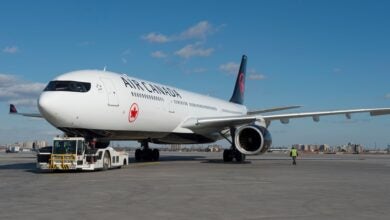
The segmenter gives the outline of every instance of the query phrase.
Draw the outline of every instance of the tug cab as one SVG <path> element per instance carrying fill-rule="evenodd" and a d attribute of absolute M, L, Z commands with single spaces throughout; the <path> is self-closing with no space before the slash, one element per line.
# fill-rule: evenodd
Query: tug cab
<path fill-rule="evenodd" d="M 51 152 L 38 152 L 37 157 L 37 168 L 41 170 L 87 170 L 91 171 L 96 170 L 107 170 L 113 168 L 120 168 L 128 164 L 128 154 L 125 152 L 119 152 L 111 147 L 99 148 L 90 148 L 83 137 L 57 137 L 53 139 L 53 146 Z"/>

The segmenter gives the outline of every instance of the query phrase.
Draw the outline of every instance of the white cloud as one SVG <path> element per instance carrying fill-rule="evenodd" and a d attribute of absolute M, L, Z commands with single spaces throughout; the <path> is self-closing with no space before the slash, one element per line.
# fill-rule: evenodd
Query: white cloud
<path fill-rule="evenodd" d="M 37 97 L 43 90 L 45 86 L 45 84 L 39 83 L 31 83 L 19 84 L 17 81 L 16 84 L 12 85 L 4 86 L 0 87 L 1 88 L 0 93 L 0 100 L 6 100 L 12 98 L 19 98 L 36 96 Z"/>
<path fill-rule="evenodd" d="M 253 80 L 264 80 L 266 77 L 264 75 L 260 74 L 250 74 L 248 78 L 248 79 Z"/>
<path fill-rule="evenodd" d="M 126 64 L 128 62 L 126 58 L 121 58 L 122 63 Z"/>
<path fill-rule="evenodd" d="M 0 88 L 1 88 L 15 82 L 16 81 L 16 77 L 15 77 L 11 75 L 4 74 L 0 74 Z"/>
<path fill-rule="evenodd" d="M 29 99 L 12 99 L 7 102 L 11 104 L 13 104 L 17 106 L 25 106 L 29 107 L 36 106 L 37 104 L 37 98 L 31 98 Z"/>
<path fill-rule="evenodd" d="M 390 93 L 389 93 L 385 95 L 386 100 L 387 99 L 390 99 Z"/>
<path fill-rule="evenodd" d="M 218 31 L 220 28 L 225 26 L 226 25 L 222 25 L 219 27 L 215 28 L 212 24 L 207 21 L 201 21 L 196 24 L 190 27 L 183 31 L 179 34 L 165 35 L 160 33 L 154 32 L 148 33 L 147 35 L 143 35 L 142 38 L 143 39 L 149 42 L 156 43 L 165 43 L 169 42 L 185 40 L 192 39 L 200 39 L 204 40 L 207 36 Z"/>
<path fill-rule="evenodd" d="M 19 48 L 16 46 L 8 46 L 4 48 L 3 51 L 5 53 L 11 54 L 15 54 L 15 53 L 19 52 Z"/>
<path fill-rule="evenodd" d="M 189 28 L 181 33 L 179 39 L 189 39 L 198 38 L 202 39 L 206 38 L 207 35 L 212 33 L 215 30 L 211 24 L 207 21 L 202 21 Z"/>
<path fill-rule="evenodd" d="M 166 58 L 167 57 L 167 53 L 166 55 L 163 51 L 155 51 L 151 53 L 151 56 L 155 58 Z"/>
<path fill-rule="evenodd" d="M 207 69 L 205 68 L 196 68 L 191 71 L 194 73 L 203 73 L 207 71 Z"/>
<path fill-rule="evenodd" d="M 162 34 L 153 32 L 151 33 L 150 33 L 144 36 L 142 36 L 142 39 L 146 40 L 152 43 L 165 43 L 169 41 L 170 41 L 168 37 Z"/>
<path fill-rule="evenodd" d="M 191 44 L 187 45 L 181 49 L 175 52 L 175 54 L 181 57 L 185 58 L 189 58 L 195 56 L 205 57 L 209 56 L 213 53 L 214 49 L 212 48 L 202 48 L 200 44 L 198 43 L 194 44 Z"/>
<path fill-rule="evenodd" d="M 257 72 L 256 70 L 252 68 L 253 69 L 251 69 L 248 71 L 249 75 L 248 79 L 251 80 L 262 80 L 266 79 L 266 76 Z"/>
<path fill-rule="evenodd" d="M 239 68 L 239 64 L 234 62 L 228 62 L 228 63 L 220 65 L 219 69 L 223 71 L 224 72 L 231 74 L 234 74 L 238 72 Z"/>
<path fill-rule="evenodd" d="M 35 82 L 24 82 L 16 77 L 12 75 L 4 74 L 0 74 L 0 101 L 5 101 L 9 103 L 13 103 L 26 106 L 36 106 L 36 100 L 41 92 L 42 92 L 46 84 Z"/>
<path fill-rule="evenodd" d="M 129 49 L 127 49 L 122 52 L 122 56 L 129 55 L 131 55 L 131 51 L 132 53 L 131 49 L 127 48 Z"/>
<path fill-rule="evenodd" d="M 240 64 L 233 62 L 229 62 L 219 66 L 219 69 L 222 71 L 232 75 L 237 74 L 239 70 Z M 249 73 L 248 79 L 251 80 L 262 80 L 266 79 L 266 76 L 262 74 L 258 73 L 257 73 L 255 69 L 250 69 L 250 70 L 246 72 Z"/>

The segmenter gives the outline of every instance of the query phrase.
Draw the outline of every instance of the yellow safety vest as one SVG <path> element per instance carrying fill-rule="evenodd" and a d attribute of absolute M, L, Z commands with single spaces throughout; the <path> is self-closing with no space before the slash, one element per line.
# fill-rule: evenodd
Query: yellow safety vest
<path fill-rule="evenodd" d="M 297 157 L 298 153 L 297 154 L 297 149 L 292 149 L 291 152 L 291 156 L 293 157 Z"/>

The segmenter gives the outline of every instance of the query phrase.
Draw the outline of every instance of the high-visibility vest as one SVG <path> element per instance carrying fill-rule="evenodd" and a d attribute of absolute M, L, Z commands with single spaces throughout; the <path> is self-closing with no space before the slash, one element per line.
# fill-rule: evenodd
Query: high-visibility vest
<path fill-rule="evenodd" d="M 298 153 L 297 154 L 297 149 L 292 149 L 291 152 L 291 156 L 293 157 L 297 157 Z"/>

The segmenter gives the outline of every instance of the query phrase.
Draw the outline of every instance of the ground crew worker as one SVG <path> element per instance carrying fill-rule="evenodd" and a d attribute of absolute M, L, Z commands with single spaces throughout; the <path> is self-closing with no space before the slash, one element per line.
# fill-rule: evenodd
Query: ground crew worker
<path fill-rule="evenodd" d="M 293 165 L 296 165 L 296 158 L 298 155 L 297 149 L 294 148 L 296 147 L 292 147 L 291 151 L 290 152 L 290 156 L 291 156 L 293 161 Z"/>

